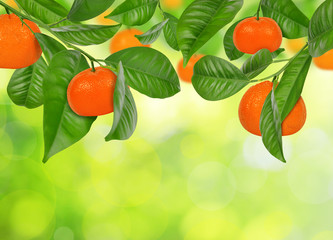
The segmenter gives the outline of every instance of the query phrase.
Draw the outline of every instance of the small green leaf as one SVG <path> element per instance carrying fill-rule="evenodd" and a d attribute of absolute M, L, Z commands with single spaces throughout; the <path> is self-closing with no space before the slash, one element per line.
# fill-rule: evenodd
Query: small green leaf
<path fill-rule="evenodd" d="M 233 38 L 233 34 L 236 27 L 243 19 L 234 23 L 227 31 L 224 38 L 224 46 L 225 52 L 228 57 L 231 61 L 234 60 L 238 59 L 244 55 L 244 53 L 239 51 L 234 44 Z"/>
<path fill-rule="evenodd" d="M 53 38 L 44 34 L 40 33 L 35 33 L 35 37 L 36 37 L 42 49 L 44 55 L 49 65 L 50 63 L 52 58 L 55 54 L 64 50 L 66 50 L 66 48 L 59 42 Z"/>
<path fill-rule="evenodd" d="M 43 79 L 45 78 L 45 74 L 47 69 L 47 66 L 42 56 L 37 62 L 32 65 L 28 67 L 16 70 L 12 76 L 8 85 L 7 90 L 9 96 L 13 102 L 17 105 L 24 106 L 28 108 L 34 108 L 38 107 L 42 105 L 44 100 L 43 90 L 42 85 L 43 87 Z"/>
<path fill-rule="evenodd" d="M 177 51 L 179 51 L 179 48 L 177 40 L 177 29 L 178 19 L 172 15 L 164 12 L 164 16 L 169 20 L 166 24 L 163 29 L 164 36 L 167 42 L 170 47 Z"/>
<path fill-rule="evenodd" d="M 121 60 L 123 65 L 126 81 L 130 86 L 141 93 L 153 98 L 165 98 L 173 96 L 180 91 L 180 83 L 177 74 L 170 61 L 167 57 L 157 50 L 146 47 L 133 47 L 114 53 L 106 59 L 106 63 L 111 67 L 116 68 Z"/>
<path fill-rule="evenodd" d="M 309 51 L 306 49 L 294 58 L 288 65 L 280 81 L 280 82 L 275 91 L 275 96 L 278 108 L 280 113 L 281 113 L 280 117 L 282 121 L 286 118 L 295 105 L 299 99 L 301 95 L 303 89 L 304 83 L 306 78 L 313 58 L 309 55 Z"/>
<path fill-rule="evenodd" d="M 132 94 L 125 81 L 124 70 L 121 61 L 118 67 L 118 74 L 114 94 L 113 98 L 114 106 L 114 118 L 112 128 L 110 132 L 105 139 L 106 141 L 115 140 L 126 140 L 132 135 L 135 130 L 137 122 L 137 113 L 135 103 Z"/>
<path fill-rule="evenodd" d="M 25 11 L 30 15 L 36 18 L 44 23 L 49 24 L 55 23 L 65 18 L 68 12 L 64 7 L 57 2 L 53 0 L 15 0 L 18 5 Z"/>
<path fill-rule="evenodd" d="M 117 32 L 120 29 L 121 25 L 112 25 L 108 26 L 100 25 L 73 25 L 69 26 L 65 26 L 56 28 L 52 28 L 52 30 L 56 35 L 73 44 L 86 46 L 87 45 L 100 44 L 108 40 L 114 36 Z"/>
<path fill-rule="evenodd" d="M 272 57 L 273 59 L 277 57 L 286 50 L 283 48 L 279 48 L 279 49 L 271 53 L 272 55 Z"/>
<path fill-rule="evenodd" d="M 290 39 L 294 39 L 303 37 L 307 35 L 309 23 L 309 19 L 299 10 L 292 0 L 263 0 L 261 6 L 262 11 L 264 16 L 274 19 L 280 27 L 282 31 L 284 37 Z"/>
<path fill-rule="evenodd" d="M 124 2 L 111 12 L 112 13 L 105 17 L 128 26 L 142 25 L 150 20 L 152 17 L 158 4 L 159 0 L 127 0 Z"/>
<path fill-rule="evenodd" d="M 249 79 L 253 79 L 254 78 L 264 71 L 273 61 L 272 55 L 268 49 L 262 49 L 245 61 L 241 68 L 241 70 Z"/>
<path fill-rule="evenodd" d="M 46 74 L 48 76 L 45 80 L 43 85 L 44 95 L 44 145 L 45 145 L 43 162 L 46 162 L 50 157 L 72 145 L 78 141 L 87 134 L 96 117 L 83 117 L 76 114 L 69 107 L 67 100 L 67 89 L 68 85 L 74 76 L 86 69 L 90 67 L 84 57 L 78 51 L 69 51 L 65 50 L 56 54 L 52 59 Z"/>
<path fill-rule="evenodd" d="M 282 132 L 281 121 L 279 112 L 275 98 L 274 92 L 275 84 L 273 90 L 269 93 L 263 106 L 260 118 L 260 129 L 262 136 L 262 140 L 267 150 L 275 157 L 283 162 L 286 162 L 283 152 L 282 143 Z"/>
<path fill-rule="evenodd" d="M 232 21 L 243 5 L 243 0 L 194 0 L 185 10 L 179 20 L 177 28 L 177 39 L 184 58 L 184 66 L 186 65 L 193 54 L 198 50 L 222 28 Z"/>
<path fill-rule="evenodd" d="M 322 55 L 333 48 L 333 0 L 327 0 L 321 4 L 312 17 L 310 22 L 308 38 L 309 40 L 309 50 L 312 57 L 318 57 Z"/>
<path fill-rule="evenodd" d="M 92 0 L 94 1 L 88 0 L 75 0 L 67 17 L 70 21 L 83 21 L 88 20 L 97 16 L 101 14 L 107 10 L 114 2 L 114 0 Z"/>
<path fill-rule="evenodd" d="M 147 45 L 151 44 L 157 40 L 157 39 L 160 35 L 165 25 L 168 21 L 170 19 L 168 19 L 164 21 L 155 25 L 145 33 L 144 33 L 140 35 L 135 35 L 135 36 L 143 45 Z"/>
<path fill-rule="evenodd" d="M 194 68 L 194 74 L 192 78 L 192 83 L 195 89 L 200 96 L 207 100 L 214 101 L 221 100 L 229 97 L 235 94 L 243 88 L 250 82 L 244 73 L 243 73 L 236 67 L 227 61 L 217 57 L 211 56 L 205 56 L 199 60 L 196 64 Z"/>

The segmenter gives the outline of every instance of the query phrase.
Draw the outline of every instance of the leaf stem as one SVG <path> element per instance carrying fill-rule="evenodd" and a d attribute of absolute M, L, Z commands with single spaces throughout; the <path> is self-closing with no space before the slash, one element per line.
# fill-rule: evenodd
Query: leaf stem
<path fill-rule="evenodd" d="M 95 70 L 94 61 L 91 61 L 92 71 L 93 72 L 97 71 Z"/>
<path fill-rule="evenodd" d="M 257 12 L 256 13 L 257 21 L 259 21 L 259 17 L 262 3 L 262 0 L 260 0 L 260 1 Z"/>
<path fill-rule="evenodd" d="M 67 17 L 64 18 L 57 22 L 52 24 L 49 24 L 49 27 L 52 27 L 63 22 L 67 20 Z"/>

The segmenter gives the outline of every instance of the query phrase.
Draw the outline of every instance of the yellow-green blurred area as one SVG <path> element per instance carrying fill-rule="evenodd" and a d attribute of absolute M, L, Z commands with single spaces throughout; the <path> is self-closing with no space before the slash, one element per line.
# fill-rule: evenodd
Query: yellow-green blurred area
<path fill-rule="evenodd" d="M 6 93 L 6 87 L 13 71 L 0 69 L 0 240 L 11 240 L 187 240 L 333 240 L 333 148 L 333 112 L 332 108 L 333 71 L 323 71 L 312 65 L 303 93 L 308 115 L 305 127 L 295 135 L 284 138 L 284 147 L 288 163 L 284 164 L 269 155 L 259 137 L 251 135 L 244 130 L 238 120 L 238 105 L 245 90 L 226 100 L 217 102 L 206 102 L 197 94 L 191 84 L 181 83 L 182 91 L 172 98 L 161 100 L 149 98 L 133 91 L 138 111 L 138 127 L 132 138 L 127 141 L 104 142 L 104 137 L 112 126 L 112 115 L 100 117 L 93 125 L 89 134 L 80 142 L 51 158 L 48 163 L 42 165 L 43 145 L 43 107 L 32 110 L 13 105 Z M 225 27 L 199 51 L 204 54 L 213 54 L 226 59 L 222 43 Z M 162 8 L 178 17 L 191 0 L 161 0 Z M 162 35 L 152 46 L 167 55 L 175 66 L 182 56 L 168 47 Z M 255 14 L 259 0 L 244 0 L 244 7 L 235 20 Z M 310 17 L 322 1 L 308 0 L 299 0 L 295 3 Z M 98 58 L 106 58 L 109 54 L 109 42 L 101 45 L 83 48 Z M 157 10 L 150 22 L 138 28 L 144 31 L 162 19 Z M 267 76 L 283 67 L 283 62 L 270 67 L 263 75 Z M 278 58 L 292 57 L 292 52 L 288 50 Z M 233 63 L 240 67 L 247 56 Z M 69 9 L 71 1 L 65 3 L 59 0 Z M 88 23 L 98 24 L 96 18 Z M 172 3 L 174 7 L 166 6 L 167 2 Z"/>

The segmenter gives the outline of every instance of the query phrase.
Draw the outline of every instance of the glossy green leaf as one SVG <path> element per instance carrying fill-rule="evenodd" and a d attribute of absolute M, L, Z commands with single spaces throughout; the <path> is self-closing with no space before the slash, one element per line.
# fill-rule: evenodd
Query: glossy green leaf
<path fill-rule="evenodd" d="M 177 29 L 178 19 L 174 16 L 168 13 L 164 13 L 164 16 L 169 20 L 166 24 L 163 29 L 164 36 L 167 42 L 170 47 L 177 51 L 179 51 L 179 48 L 177 40 Z"/>
<path fill-rule="evenodd" d="M 69 20 L 74 21 L 83 21 L 88 20 L 97 16 L 101 14 L 107 10 L 114 2 L 114 0 L 75 0 L 67 17 Z"/>
<path fill-rule="evenodd" d="M 280 117 L 282 121 L 286 118 L 297 102 L 301 95 L 303 89 L 304 83 L 306 78 L 313 58 L 309 55 L 309 51 L 307 49 L 303 51 L 298 55 L 290 62 L 283 75 L 278 86 L 275 91 L 275 96 L 276 100 L 280 113 Z"/>
<path fill-rule="evenodd" d="M 249 79 L 253 79 L 254 78 L 264 71 L 273 61 L 272 55 L 270 51 L 267 49 L 262 49 L 245 61 L 241 68 L 241 70 Z"/>
<path fill-rule="evenodd" d="M 55 54 L 64 50 L 66 50 L 66 48 L 59 42 L 53 38 L 44 34 L 40 33 L 35 33 L 35 37 L 36 37 L 40 45 L 44 55 L 49 65 L 49 62 L 50 64 L 52 58 Z"/>
<path fill-rule="evenodd" d="M 232 21 L 243 5 L 243 0 L 194 0 L 185 10 L 179 20 L 177 28 L 177 39 L 184 58 L 184 64 L 185 66 L 193 54 L 198 50 L 222 28 Z"/>
<path fill-rule="evenodd" d="M 309 20 L 297 7 L 292 0 L 263 0 L 261 7 L 264 16 L 274 19 L 280 27 L 285 38 L 292 39 L 300 38 L 306 36 L 308 32 Z"/>
<path fill-rule="evenodd" d="M 115 21 L 123 24 L 129 26 L 141 25 L 149 21 L 152 17 L 159 1 L 157 0 L 127 0 L 124 2 L 111 12 L 112 13 L 105 17 L 109 18 Z"/>
<path fill-rule="evenodd" d="M 262 136 L 262 140 L 267 150 L 275 157 L 283 162 L 286 162 L 283 152 L 282 141 L 282 129 L 281 125 L 282 121 L 281 121 L 279 112 L 275 98 L 274 90 L 272 90 L 267 97 L 265 102 L 263 106 L 260 118 L 260 129 Z"/>
<path fill-rule="evenodd" d="M 78 141 L 87 134 L 96 117 L 82 117 L 73 112 L 70 108 L 67 101 L 67 86 L 75 75 L 89 67 L 84 57 L 78 51 L 67 51 L 67 50 L 58 53 L 53 57 L 46 74 L 48 76 L 45 80 L 43 85 L 44 93 L 44 145 L 45 145 L 43 162 L 46 162 L 50 157 L 72 145 Z"/>
<path fill-rule="evenodd" d="M 147 45 L 151 44 L 157 40 L 157 39 L 160 35 L 165 25 L 168 21 L 168 19 L 164 21 L 155 25 L 150 29 L 146 32 L 140 35 L 135 35 L 135 36 L 143 45 Z"/>
<path fill-rule="evenodd" d="M 167 57 L 157 50 L 146 47 L 133 47 L 135 48 L 130 48 L 114 53 L 105 60 L 107 64 L 115 68 L 116 68 L 121 60 L 124 70 L 126 82 L 133 88 L 141 93 L 153 98 L 165 98 L 173 96 L 180 91 L 180 83 L 177 74 L 170 61 Z"/>
<path fill-rule="evenodd" d="M 309 50 L 312 57 L 318 57 L 322 55 L 333 48 L 333 0 L 327 0 L 321 4 L 312 17 L 310 22 L 308 38 L 309 40 Z"/>
<path fill-rule="evenodd" d="M 132 95 L 130 90 L 125 81 L 124 71 L 121 61 L 118 67 L 118 74 L 115 89 L 113 100 L 114 102 L 114 116 L 112 128 L 110 132 L 105 139 L 106 141 L 115 140 L 126 140 L 132 135 L 135 130 L 137 122 L 137 113 L 136 109 L 135 102 Z"/>
<path fill-rule="evenodd" d="M 236 27 L 243 19 L 234 23 L 227 31 L 224 37 L 224 46 L 225 52 L 228 57 L 230 60 L 234 60 L 238 59 L 244 55 L 244 53 L 239 51 L 234 44 L 233 38 L 233 34 Z"/>
<path fill-rule="evenodd" d="M 42 56 L 36 63 L 28 67 L 16 70 L 12 76 L 8 85 L 7 90 L 9 96 L 13 102 L 17 105 L 24 106 L 28 108 L 34 108 L 38 107 L 42 105 L 44 100 L 43 90 L 42 85 L 43 87 L 43 79 L 45 78 L 45 74 L 47 69 L 47 66 Z"/>
<path fill-rule="evenodd" d="M 286 50 L 283 48 L 279 48 L 279 49 L 271 53 L 272 55 L 272 57 L 273 59 L 277 57 Z"/>
<path fill-rule="evenodd" d="M 243 88 L 250 82 L 244 73 L 243 73 L 236 67 L 227 61 L 217 57 L 213 56 L 205 56 L 199 60 L 196 64 L 194 68 L 194 74 L 192 78 L 192 83 L 195 89 L 200 96 L 207 100 L 214 101 L 221 100 L 229 97 L 235 94 Z"/>
<path fill-rule="evenodd" d="M 18 5 L 23 9 L 30 15 L 47 24 L 52 24 L 57 22 L 65 18 L 68 12 L 64 7 L 57 2 L 53 0 L 15 0 Z"/>
<path fill-rule="evenodd" d="M 102 25 L 73 25 L 69 26 L 65 26 L 56 28 L 52 28 L 52 30 L 55 34 L 63 39 L 68 42 L 73 44 L 86 46 L 87 45 L 100 44 L 108 40 L 114 36 L 117 32 L 120 29 L 121 25 L 112 25 L 108 26 Z"/>

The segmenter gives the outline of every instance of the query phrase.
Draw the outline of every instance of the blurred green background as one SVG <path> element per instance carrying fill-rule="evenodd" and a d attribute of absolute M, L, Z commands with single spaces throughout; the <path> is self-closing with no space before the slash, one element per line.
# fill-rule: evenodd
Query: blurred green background
<path fill-rule="evenodd" d="M 269 155 L 259 137 L 251 135 L 244 130 L 238 120 L 238 105 L 245 90 L 230 99 L 217 102 L 209 102 L 201 99 L 190 84 L 181 83 L 182 91 L 173 98 L 162 100 L 152 99 L 134 92 L 138 110 L 138 128 L 131 139 L 123 142 L 117 141 L 105 143 L 103 139 L 112 125 L 112 115 L 100 117 L 94 124 L 91 131 L 83 140 L 52 158 L 45 164 L 41 163 L 43 151 L 42 118 L 43 107 L 31 110 L 13 105 L 6 93 L 6 87 L 13 71 L 0 69 L 0 240 L 77 240 L 157 240 L 333 240 L 333 154 L 332 143 L 333 139 L 332 108 L 333 71 L 321 71 L 313 65 L 306 82 L 303 94 L 308 114 L 306 125 L 298 134 L 283 139 L 288 163 L 283 164 Z M 204 54 L 213 54 L 226 59 L 222 44 L 224 29 L 199 51 Z M 167 55 L 176 67 L 181 55 L 166 45 L 162 35 L 152 46 Z M 295 3 L 310 17 L 322 1 L 308 0 L 299 0 Z M 259 0 L 245 0 L 243 9 L 235 20 L 255 14 Z M 84 48 L 98 58 L 106 58 L 109 54 L 109 42 L 102 45 Z M 173 9 L 168 8 L 162 0 L 162 8 L 178 17 L 191 0 L 184 0 Z M 162 19 L 158 10 L 153 19 L 138 29 L 145 30 Z M 275 72 L 283 65 L 276 64 L 262 75 L 266 75 Z M 280 58 L 292 56 L 292 51 L 286 51 Z M 240 67 L 246 57 L 234 62 Z M 72 2 L 59 1 L 69 8 Z M 96 19 L 89 22 L 97 24 Z"/>

